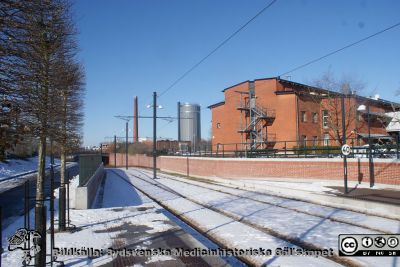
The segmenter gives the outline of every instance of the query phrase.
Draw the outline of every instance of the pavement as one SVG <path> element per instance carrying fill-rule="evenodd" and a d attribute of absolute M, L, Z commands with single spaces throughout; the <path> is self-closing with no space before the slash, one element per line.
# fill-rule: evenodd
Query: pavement
<path fill-rule="evenodd" d="M 382 188 L 378 189 L 372 188 L 351 188 L 347 194 L 345 194 L 345 190 L 343 186 L 331 186 L 329 187 L 337 191 L 336 195 L 338 196 L 368 201 L 373 202 L 389 204 L 393 205 L 400 206 L 400 191 L 396 188 L 391 189 L 387 188 Z"/>
<path fill-rule="evenodd" d="M 336 195 L 336 196 L 367 201 L 388 204 L 398 206 L 400 206 L 400 186 L 396 185 L 376 184 L 371 188 L 369 182 L 359 183 L 355 181 L 348 181 L 348 192 L 346 195 L 342 180 L 327 180 L 280 178 L 254 178 L 250 179 L 233 179 L 231 180 L 246 182 L 252 184 L 256 184 L 267 189 L 271 187 L 276 187 L 292 189 L 294 188 L 300 191 L 306 191 L 311 193 L 320 194 Z M 228 181 L 228 178 L 223 180 Z"/>

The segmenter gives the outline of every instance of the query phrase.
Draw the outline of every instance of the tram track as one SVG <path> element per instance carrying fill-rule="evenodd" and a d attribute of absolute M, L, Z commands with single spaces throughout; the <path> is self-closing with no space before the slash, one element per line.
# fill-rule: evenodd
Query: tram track
<path fill-rule="evenodd" d="M 196 231 L 219 246 L 220 247 L 225 249 L 229 249 L 225 245 L 218 240 L 214 238 L 210 235 L 208 235 L 202 231 L 195 225 L 191 221 L 184 218 L 178 214 L 164 203 L 153 196 L 152 197 L 149 193 L 142 189 L 136 186 L 119 174 L 111 169 L 112 172 L 125 182 L 136 189 L 159 205 L 166 210 L 173 216 L 175 216 L 176 220 L 179 220 L 188 225 Z M 254 263 L 243 257 L 240 257 L 230 256 L 236 259 L 235 260 L 244 266 L 247 265 L 251 265 Z"/>
<path fill-rule="evenodd" d="M 284 200 L 289 199 L 293 201 L 302 202 L 306 203 L 309 205 L 320 206 L 325 207 L 331 209 L 338 209 L 326 205 L 303 201 L 301 200 L 291 199 L 287 197 L 279 197 L 266 193 L 260 192 L 256 192 L 237 187 L 231 187 L 227 188 L 227 186 L 214 183 L 209 183 L 201 181 L 197 181 L 184 178 L 176 178 L 169 175 L 162 175 L 162 178 L 168 179 L 187 184 L 192 186 L 196 186 L 235 197 L 239 197 L 260 203 L 271 205 L 293 211 L 302 213 L 308 215 L 319 217 L 323 219 L 327 219 L 331 221 L 342 223 L 375 231 L 379 233 L 388 234 L 395 234 L 397 231 L 392 231 L 384 230 L 375 226 L 371 226 L 365 223 L 356 222 L 345 219 L 339 217 L 334 214 L 330 214 L 329 216 L 325 216 L 320 213 L 312 212 L 303 210 L 299 208 L 294 207 L 294 208 L 278 203 L 280 202 L 275 203 L 271 201 L 266 201 L 261 199 L 257 199 L 257 196 L 265 196 Z M 361 215 L 368 216 L 372 218 L 379 218 L 397 223 L 400 227 L 400 221 L 385 217 L 381 216 L 373 215 L 366 215 L 362 213 L 347 209 L 341 207 L 340 210 L 346 211 L 355 215 Z M 144 171 L 134 170 L 141 173 L 149 178 L 152 178 Z M 232 189 L 238 191 L 238 194 L 232 193 Z M 254 196 L 246 196 L 247 193 L 254 194 Z M 216 187 L 220 189 L 216 189 Z"/>
<path fill-rule="evenodd" d="M 236 215 L 229 212 L 224 211 L 213 206 L 205 204 L 187 196 L 182 194 L 171 188 L 153 179 L 149 176 L 147 174 L 143 173 L 148 179 L 141 177 L 132 173 L 128 174 L 142 181 L 178 196 L 178 197 L 186 199 L 204 208 L 212 211 L 227 217 L 237 222 L 241 223 L 259 231 L 265 234 L 279 239 L 301 248 L 305 250 L 321 250 L 326 249 L 322 247 L 300 239 L 292 236 L 289 236 L 273 229 L 264 227 L 257 224 L 245 218 L 245 217 Z M 349 258 L 339 257 L 337 253 L 334 252 L 333 255 L 324 257 L 326 259 L 341 265 L 348 266 L 360 266 L 360 262 Z M 178 214 L 172 210 L 168 209 L 162 202 L 157 201 L 158 205 L 159 204 L 175 215 L 212 240 L 220 245 L 224 245 L 218 240 L 211 236 L 194 225 L 193 222 L 188 222 Z M 254 265 L 254 263 L 245 258 L 239 258 L 243 261 L 250 265 Z M 137 186 L 135 186 L 138 190 L 142 192 L 142 190 Z M 147 195 L 151 198 L 154 197 Z"/>
<path fill-rule="evenodd" d="M 304 212 L 294 209 L 290 209 L 284 206 L 274 205 L 271 203 L 250 198 L 244 198 L 240 195 L 234 194 L 228 194 L 222 190 L 215 189 L 208 186 L 223 188 L 225 190 L 224 185 L 218 185 L 214 183 L 207 183 L 205 187 L 204 182 L 188 180 L 185 178 L 175 178 L 167 177 L 162 174 L 157 177 L 162 179 L 153 180 L 146 170 L 134 169 L 137 172 L 135 176 L 131 171 L 130 174 L 142 180 L 145 178 L 146 182 L 154 183 L 167 189 L 177 193 L 182 192 L 183 197 L 197 204 L 202 205 L 206 208 L 229 217 L 237 221 L 244 223 L 265 233 L 276 237 L 296 245 L 305 249 L 321 249 L 328 245 L 335 249 L 333 256 L 328 258 L 340 264 L 348 266 L 354 266 L 367 265 L 374 266 L 378 260 L 377 258 L 360 258 L 338 257 L 337 241 L 332 242 L 333 239 L 337 240 L 337 234 L 353 233 L 356 234 L 365 234 L 394 233 L 400 228 L 400 221 L 379 216 L 360 213 L 345 209 L 335 208 L 333 209 L 347 211 L 360 216 L 374 217 L 392 221 L 396 227 L 395 231 L 393 227 L 389 228 L 393 231 L 384 231 L 375 225 L 375 227 L 368 226 L 368 224 L 362 224 L 352 221 L 348 221 L 341 219 L 318 215 L 311 213 Z M 209 196 L 218 193 L 235 198 L 236 203 L 242 200 L 253 201 L 254 205 L 261 204 L 274 206 L 277 208 L 281 208 L 293 213 L 299 213 L 304 214 L 296 217 L 300 220 L 304 219 L 311 228 L 312 232 L 316 229 L 323 236 L 319 237 L 315 232 L 306 238 L 298 238 L 298 236 L 302 237 L 301 231 L 291 231 L 283 228 L 275 229 L 273 221 L 267 223 L 258 221 L 240 213 L 235 214 L 235 209 L 231 210 L 229 206 L 217 203 L 225 198 L 218 197 L 214 198 Z M 333 225 L 333 229 L 327 229 L 326 236 L 321 232 L 326 226 L 321 227 L 318 223 L 313 226 L 307 218 L 307 216 L 320 218 L 322 223 L 328 222 L 329 228 Z M 241 192 L 260 193 L 236 188 L 233 187 Z M 288 223 L 288 227 L 296 228 L 296 222 L 292 223 Z M 199 190 L 194 190 L 184 185 L 198 187 Z M 171 180 L 181 183 L 179 184 L 165 182 Z M 204 191 L 204 194 L 200 189 L 213 191 L 214 193 Z M 186 190 L 190 192 L 197 192 L 192 195 L 188 194 Z M 314 238 L 318 242 L 308 242 Z M 242 207 L 245 209 L 252 208 L 251 206 Z M 139 178 L 137 174 L 144 176 Z M 283 213 L 281 217 L 286 217 Z M 272 220 L 277 217 L 272 216 Z M 317 205 L 321 207 L 326 205 Z M 273 195 L 271 197 L 278 197 Z M 290 198 L 283 198 L 291 200 Z M 316 203 L 309 203 L 314 205 Z M 334 208 L 329 206 L 325 207 Z M 306 203 L 308 202 L 300 201 Z"/>

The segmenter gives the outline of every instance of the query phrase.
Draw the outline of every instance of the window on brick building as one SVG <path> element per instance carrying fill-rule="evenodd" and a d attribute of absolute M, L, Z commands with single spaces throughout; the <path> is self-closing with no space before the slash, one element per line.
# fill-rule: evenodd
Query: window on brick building
<path fill-rule="evenodd" d="M 327 128 L 328 126 L 329 114 L 328 110 L 323 110 L 322 117 L 322 123 L 324 128 Z"/>
<path fill-rule="evenodd" d="M 312 113 L 312 121 L 313 123 L 317 123 L 318 121 L 318 113 Z"/>
<path fill-rule="evenodd" d="M 307 122 L 307 118 L 306 113 L 305 111 L 301 111 L 301 122 Z"/>
<path fill-rule="evenodd" d="M 307 146 L 307 136 L 303 135 L 302 134 L 301 140 L 301 144 L 303 147 Z"/>
<path fill-rule="evenodd" d="M 216 126 L 218 129 L 221 128 L 221 124 L 219 123 L 217 123 Z"/>
<path fill-rule="evenodd" d="M 318 136 L 313 136 L 313 146 L 317 146 L 318 144 Z"/>
<path fill-rule="evenodd" d="M 323 140 L 324 146 L 329 146 L 329 138 L 330 140 L 329 134 L 324 134 Z"/>

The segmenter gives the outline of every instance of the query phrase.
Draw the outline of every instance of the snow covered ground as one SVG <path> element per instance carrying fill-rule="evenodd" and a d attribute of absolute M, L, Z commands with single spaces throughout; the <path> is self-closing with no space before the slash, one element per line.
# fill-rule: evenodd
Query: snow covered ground
<path fill-rule="evenodd" d="M 153 201 L 135 189 L 125 181 L 108 172 L 105 181 L 104 186 L 97 196 L 96 203 L 100 208 L 85 210 L 70 209 L 71 221 L 77 227 L 71 232 L 58 232 L 55 236 L 55 247 L 61 249 L 70 248 L 83 249 L 90 248 L 107 251 L 108 248 L 120 248 L 124 247 L 145 249 L 150 248 L 156 248 L 168 245 L 168 239 L 172 237 L 186 238 L 184 243 L 180 243 L 176 240 L 172 241 L 181 246 L 191 244 L 196 247 L 213 247 L 204 240 L 198 241 L 182 231 L 187 226 L 174 222 L 172 216 Z M 77 256 L 66 255 L 56 258 L 64 262 L 66 266 L 101 266 L 109 264 L 111 266 L 165 266 L 182 266 L 182 263 L 178 257 L 166 255 L 156 255 L 137 258 L 122 258 L 114 257 L 106 253 L 97 257 L 93 257 L 85 255 Z M 23 254 L 21 250 L 11 252 L 7 250 L 7 238 L 14 234 L 17 229 L 23 227 L 23 217 L 20 218 L 3 230 L 3 266 L 21 266 Z M 234 266 L 242 266 L 233 259 L 223 260 L 219 259 L 207 259 L 207 261 L 216 262 L 215 266 L 225 266 L 227 262 Z M 78 185 L 78 178 L 74 176 L 70 186 L 71 208 L 74 208 L 75 189 Z M 58 207 L 58 199 L 55 200 L 56 219 Z M 47 245 L 49 246 L 51 238 L 47 235 Z M 31 226 L 33 222 L 33 208 L 31 214 Z M 56 190 L 56 199 L 58 196 L 58 190 Z"/>
<path fill-rule="evenodd" d="M 231 248 L 245 249 L 254 248 L 261 248 L 270 249 L 274 252 L 278 248 L 298 248 L 298 246 L 269 234 L 242 222 L 231 218 L 222 214 L 206 208 L 203 206 L 195 203 L 188 198 L 184 198 L 177 195 L 172 192 L 137 179 L 131 175 L 130 180 L 134 185 L 157 199 L 186 220 L 190 221 L 204 231 L 218 240 Z M 267 264 L 273 266 L 338 266 L 339 264 L 321 257 L 280 257 L 273 254 L 269 255 L 259 256 L 248 256 L 247 259 L 255 265 L 259 266 L 263 264 Z M 180 184 L 180 192 L 186 191 L 190 195 L 202 196 L 205 193 L 201 191 L 186 190 L 187 188 Z M 134 173 L 135 171 L 129 169 L 128 173 Z"/>
<path fill-rule="evenodd" d="M 153 180 L 148 177 L 151 173 L 142 169 L 131 168 L 126 173 L 123 169 L 109 170 L 102 190 L 99 191 L 95 204 L 99 208 L 87 210 L 71 210 L 71 219 L 77 231 L 57 233 L 55 237 L 55 248 L 92 248 L 101 250 L 110 247 L 153 248 L 162 244 L 171 247 L 167 240 L 157 244 L 155 238 L 179 230 L 163 208 L 131 185 L 143 191 L 178 216 L 226 247 L 239 249 L 262 248 L 274 251 L 279 248 L 301 248 L 302 244 L 324 249 L 331 249 L 337 255 L 338 235 L 346 233 L 359 234 L 388 232 L 395 233 L 400 232 L 400 222 L 398 221 L 291 199 L 251 192 L 235 188 L 189 180 L 159 173 L 159 180 Z M 255 256 L 243 256 L 247 261 L 257 266 L 265 264 L 269 266 L 338 266 L 350 263 L 359 266 L 397 266 L 396 258 L 384 257 L 345 258 L 336 256 L 331 260 L 323 257 L 303 256 L 278 256 L 273 253 L 271 255 Z M 57 259 L 64 261 L 67 266 L 87 266 L 118 265 L 133 266 L 137 261 L 126 261 L 107 255 L 96 257 L 80 256 L 61 256 Z M 23 226 L 23 216 L 3 231 L 3 266 L 21 266 L 22 251 L 7 252 L 7 237 L 12 235 L 18 228 Z M 177 259 L 169 256 L 152 256 L 141 260 L 140 264 L 135 266 L 177 266 Z M 70 206 L 74 207 L 74 192 L 79 180 L 75 177 L 72 181 Z M 33 225 L 33 209 L 30 216 Z M 234 267 L 239 264 L 231 263 Z M 50 244 L 49 236 L 47 243 Z"/>
<path fill-rule="evenodd" d="M 273 196 L 268 196 L 255 193 L 231 188 L 224 189 L 220 192 L 214 190 L 217 189 L 221 191 L 221 187 L 209 184 L 209 189 L 192 184 L 184 183 L 176 180 L 166 179 L 164 175 L 159 175 L 160 179 L 157 182 L 185 196 L 186 201 L 192 200 L 200 204 L 236 218 L 241 221 L 257 226 L 289 240 L 298 240 L 322 248 L 332 248 L 337 253 L 338 235 L 346 233 L 361 234 L 389 232 L 397 234 L 400 230 L 400 222 L 383 218 L 320 205 Z M 371 266 L 397 266 L 394 258 L 369 257 L 361 258 L 352 258 L 356 264 Z M 148 180 L 147 171 L 128 170 L 128 173 L 142 177 Z M 131 179 L 139 187 L 149 188 L 149 184 L 135 180 L 133 175 Z M 159 188 L 153 195 L 158 196 L 162 195 Z M 170 191 L 169 199 L 175 199 Z M 173 202 L 163 197 L 163 201 Z M 346 223 L 340 222 L 334 219 L 340 219 Z M 356 226 L 362 223 L 365 227 Z"/>
<path fill-rule="evenodd" d="M 121 231 L 115 230 L 122 225 L 127 224 L 135 225 L 139 228 L 146 228 L 150 233 L 165 232 L 174 226 L 164 222 L 169 220 L 162 213 L 156 212 L 159 208 L 154 205 L 154 202 L 142 195 L 136 194 L 131 194 L 126 188 L 114 183 L 112 179 L 108 179 L 106 185 L 111 190 L 106 190 L 103 200 L 104 204 L 107 208 L 84 210 L 70 210 L 71 221 L 75 225 L 77 230 L 73 232 L 57 233 L 55 236 L 55 246 L 59 248 L 69 248 L 73 247 L 80 248 L 84 247 L 89 248 L 104 249 L 113 246 L 115 241 L 121 233 Z M 15 233 L 16 229 L 23 227 L 23 217 L 20 217 L 12 224 L 3 230 L 3 248 L 4 250 L 2 262 L 3 266 L 21 266 L 22 252 L 21 250 L 9 252 L 6 247 L 8 243 L 6 238 Z M 106 255 L 98 258 L 92 258 L 85 256 L 66 256 L 58 257 L 58 260 L 64 261 L 67 266 L 98 266 L 113 261 L 111 256 Z M 74 189 L 78 184 L 78 180 L 75 176 L 71 184 L 71 200 L 74 199 Z M 31 213 L 31 226 L 34 222 L 33 220 L 34 214 L 32 208 Z M 55 200 L 57 213 L 58 199 Z M 151 259 L 150 257 L 149 261 L 157 261 L 157 258 Z M 69 205 L 74 206 L 74 201 L 71 201 Z M 124 207 L 127 204 L 133 204 L 132 206 Z M 49 234 L 47 244 L 50 244 Z M 55 196 L 58 197 L 58 189 Z"/>
<path fill-rule="evenodd" d="M 37 170 L 38 166 L 38 157 L 33 157 L 25 160 L 19 159 L 11 159 L 6 161 L 8 162 L 0 162 L 0 181 L 9 177 L 22 174 L 31 172 Z M 46 157 L 46 168 L 50 166 L 50 157 Z M 59 159 L 55 159 L 55 164 L 57 165 L 61 164 Z"/>

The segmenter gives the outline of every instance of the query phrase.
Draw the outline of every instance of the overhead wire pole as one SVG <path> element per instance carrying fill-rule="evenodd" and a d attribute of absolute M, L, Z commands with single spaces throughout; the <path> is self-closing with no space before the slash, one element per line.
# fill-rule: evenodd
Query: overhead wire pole
<path fill-rule="evenodd" d="M 128 126 L 129 120 L 127 120 L 126 123 L 126 139 L 125 146 L 126 154 L 125 152 L 126 160 L 126 170 L 128 170 Z"/>
<path fill-rule="evenodd" d="M 132 117 L 133 116 L 123 116 L 117 115 L 119 116 L 115 116 L 115 117 L 125 121 L 126 123 L 126 132 L 125 149 L 125 160 L 126 170 L 128 170 L 128 126 L 129 122 Z"/>
<path fill-rule="evenodd" d="M 157 179 L 157 169 L 156 171 L 157 165 L 157 161 L 156 157 L 157 157 L 156 145 L 157 127 L 157 93 L 155 92 L 153 92 L 153 179 Z"/>

